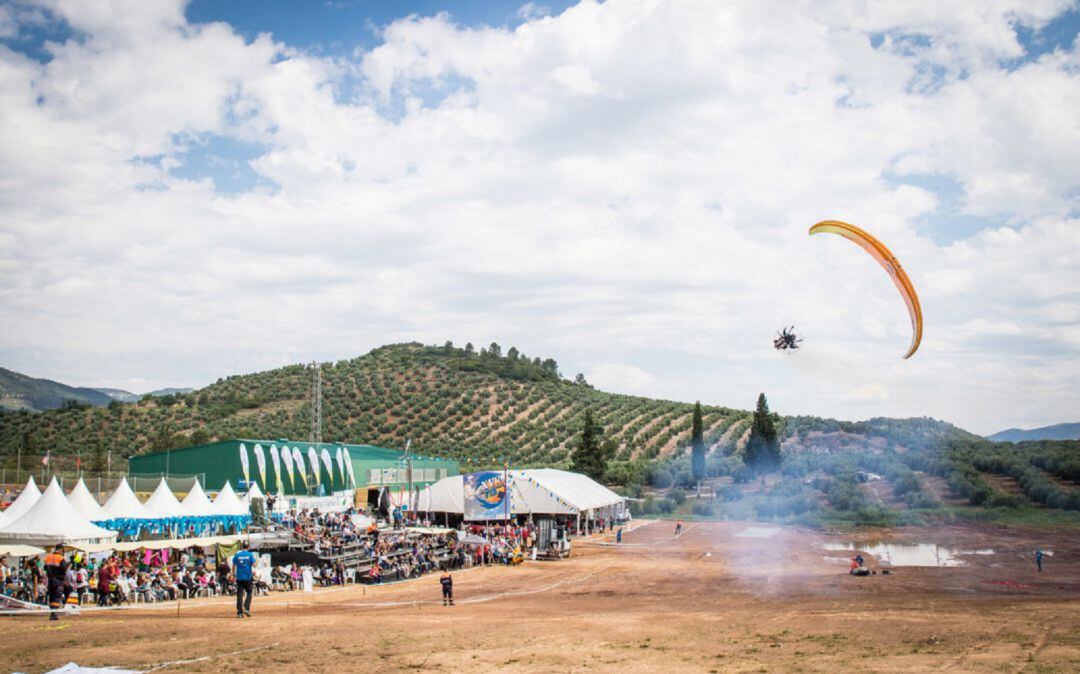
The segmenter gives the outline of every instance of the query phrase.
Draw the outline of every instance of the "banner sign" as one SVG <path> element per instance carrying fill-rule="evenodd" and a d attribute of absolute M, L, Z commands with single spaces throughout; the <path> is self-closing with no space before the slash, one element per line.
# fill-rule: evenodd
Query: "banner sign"
<path fill-rule="evenodd" d="M 347 472 L 351 486 L 355 488 L 357 485 L 355 477 L 354 470 L 348 448 L 344 448 L 343 454 Z"/>
<path fill-rule="evenodd" d="M 299 474 L 306 492 L 308 487 L 308 483 L 304 460 L 299 448 L 294 446 L 292 449 L 292 453 L 295 469 Z"/>
<path fill-rule="evenodd" d="M 316 486 L 321 485 L 319 462 L 316 451 L 314 447 L 308 447 L 308 453 L 309 467 L 313 474 Z"/>
<path fill-rule="evenodd" d="M 245 444 L 241 443 L 239 447 L 240 457 L 244 479 L 245 485 L 249 484 L 250 482 L 249 456 Z"/>
<path fill-rule="evenodd" d="M 347 486 L 342 449 L 340 446 L 336 450 L 335 460 L 338 468 L 338 472 L 340 476 L 340 482 L 342 486 Z"/>
<path fill-rule="evenodd" d="M 510 510 L 504 474 L 500 472 L 479 472 L 465 475 L 463 480 L 464 490 L 464 520 L 482 520 L 505 519 L 507 514 Z"/>
<path fill-rule="evenodd" d="M 275 443 L 270 446 L 270 455 L 272 464 L 274 469 L 277 492 L 280 494 L 284 494 L 281 465 L 278 449 Z"/>
<path fill-rule="evenodd" d="M 321 457 L 326 470 L 329 482 L 327 486 L 327 491 L 331 493 L 334 489 L 334 485 L 332 461 L 328 448 L 323 448 L 321 451 Z"/>
<path fill-rule="evenodd" d="M 288 477 L 290 489 L 294 491 L 296 490 L 293 468 L 293 457 L 290 448 L 284 445 L 281 449 L 281 461 L 285 468 L 286 473 Z"/>
<path fill-rule="evenodd" d="M 271 491 L 266 482 L 266 461 L 263 447 L 259 444 L 254 445 L 254 452 L 260 476 L 260 485 L 264 491 L 268 493 Z"/>

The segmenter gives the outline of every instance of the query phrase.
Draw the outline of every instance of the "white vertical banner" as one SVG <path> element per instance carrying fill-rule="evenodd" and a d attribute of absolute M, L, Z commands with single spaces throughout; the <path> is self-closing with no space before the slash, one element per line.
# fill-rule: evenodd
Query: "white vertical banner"
<path fill-rule="evenodd" d="M 269 492 L 268 486 L 266 483 L 266 460 L 263 448 L 260 443 L 254 446 L 254 452 L 260 476 L 260 485 L 265 492 Z"/>
<path fill-rule="evenodd" d="M 320 472 L 318 455 L 314 447 L 308 447 L 308 456 L 309 466 L 314 476 L 316 486 L 320 486 L 321 482 Z"/>
<path fill-rule="evenodd" d="M 241 443 L 239 447 L 240 457 L 242 468 L 245 484 L 245 488 L 250 482 L 250 469 L 248 452 L 245 444 Z"/>
<path fill-rule="evenodd" d="M 329 479 L 329 483 L 327 486 L 327 491 L 331 493 L 334 491 L 333 471 L 331 455 L 326 447 L 321 450 L 321 457 Z"/>
<path fill-rule="evenodd" d="M 338 473 L 340 477 L 340 484 L 344 486 L 347 482 L 345 473 L 343 455 L 341 446 L 336 449 L 335 458 L 338 469 Z"/>
<path fill-rule="evenodd" d="M 277 444 L 272 444 L 270 448 L 270 458 L 274 469 L 276 486 L 278 493 L 284 494 L 281 465 Z"/>
<path fill-rule="evenodd" d="M 357 485 L 354 472 L 354 469 L 348 449 L 344 447 L 343 451 L 344 459 L 347 473 L 352 487 L 355 488 Z"/>
<path fill-rule="evenodd" d="M 296 490 L 293 471 L 293 459 L 291 451 L 288 446 L 283 446 L 281 449 L 281 461 L 285 468 L 286 473 L 288 476 L 289 488 L 292 492 Z"/>
<path fill-rule="evenodd" d="M 305 467 L 303 456 L 298 447 L 292 447 L 292 453 L 293 461 L 295 469 L 299 474 L 306 492 L 308 486 L 307 473 Z"/>

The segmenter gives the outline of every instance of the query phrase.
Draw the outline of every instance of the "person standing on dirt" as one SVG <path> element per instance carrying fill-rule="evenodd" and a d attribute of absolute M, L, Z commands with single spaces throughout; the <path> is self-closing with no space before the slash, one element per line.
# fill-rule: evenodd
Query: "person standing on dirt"
<path fill-rule="evenodd" d="M 251 617 L 250 609 L 253 592 L 253 584 L 254 568 L 256 561 L 255 555 L 248 550 L 248 544 L 246 540 L 242 545 L 242 549 L 233 556 L 232 562 L 236 583 L 236 600 L 237 618 Z"/>
<path fill-rule="evenodd" d="M 616 533 L 616 543 L 621 543 L 622 540 L 623 530 L 621 527 Z"/>
<path fill-rule="evenodd" d="M 48 598 L 50 613 L 50 621 L 59 620 L 59 611 L 62 607 L 67 569 L 67 564 L 63 555 L 63 545 L 55 545 L 54 551 L 45 557 L 44 564 L 47 578 Z"/>
<path fill-rule="evenodd" d="M 1036 551 L 1035 555 L 1035 559 L 1037 567 L 1037 572 L 1042 572 L 1042 567 L 1043 563 L 1044 553 L 1041 548 Z"/>
<path fill-rule="evenodd" d="M 683 524 L 680 519 L 680 521 L 677 521 L 675 531 L 675 536 L 679 536 L 682 533 L 683 529 Z"/>
<path fill-rule="evenodd" d="M 445 606 L 454 606 L 453 595 L 453 583 L 451 573 L 447 571 L 440 576 L 440 582 L 442 590 L 443 604 Z"/>

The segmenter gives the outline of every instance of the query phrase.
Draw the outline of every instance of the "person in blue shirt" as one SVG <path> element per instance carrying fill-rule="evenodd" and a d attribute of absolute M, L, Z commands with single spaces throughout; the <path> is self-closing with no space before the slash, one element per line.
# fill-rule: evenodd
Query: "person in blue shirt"
<path fill-rule="evenodd" d="M 232 565 L 236 583 L 237 617 L 251 616 L 250 609 L 253 591 L 253 580 L 256 558 L 254 554 L 248 550 L 248 541 L 243 541 L 241 550 L 232 557 Z"/>

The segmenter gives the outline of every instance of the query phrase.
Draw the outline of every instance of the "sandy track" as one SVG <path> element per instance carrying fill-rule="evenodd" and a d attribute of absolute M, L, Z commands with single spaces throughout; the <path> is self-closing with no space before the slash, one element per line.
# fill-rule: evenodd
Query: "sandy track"
<path fill-rule="evenodd" d="M 456 608 L 438 606 L 438 581 L 434 578 L 376 588 L 351 587 L 313 594 L 277 593 L 256 600 L 253 619 L 236 620 L 227 598 L 160 610 L 86 614 L 50 624 L 42 617 L 0 618 L 0 662 L 6 670 L 37 672 L 74 660 L 82 664 L 146 668 L 174 661 L 208 658 L 167 667 L 159 671 L 284 671 L 329 672 L 355 669 L 477 671 L 824 671 L 1009 671 L 1080 671 L 1080 570 L 1076 565 L 1080 544 L 1073 532 L 1021 532 L 972 527 L 934 530 L 938 541 L 972 549 L 995 548 L 996 555 L 972 556 L 962 568 L 904 568 L 889 576 L 849 577 L 844 563 L 820 547 L 835 536 L 787 527 L 768 538 L 740 538 L 744 523 L 693 524 L 677 539 L 669 522 L 639 527 L 624 536 L 624 546 L 601 545 L 605 538 L 577 547 L 570 560 L 466 571 L 455 575 Z M 1028 554 L 1038 544 L 1055 551 L 1045 574 L 1036 574 Z M 892 531 L 896 539 L 926 538 L 926 531 Z"/>

